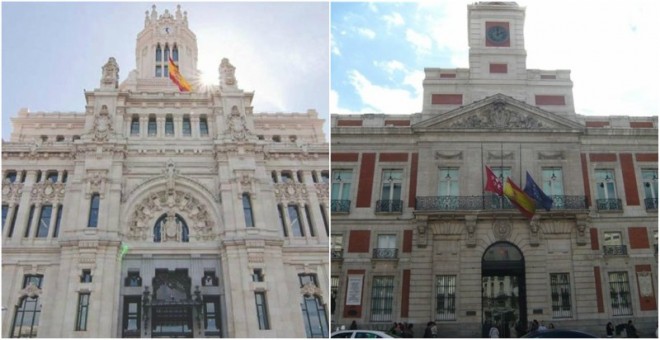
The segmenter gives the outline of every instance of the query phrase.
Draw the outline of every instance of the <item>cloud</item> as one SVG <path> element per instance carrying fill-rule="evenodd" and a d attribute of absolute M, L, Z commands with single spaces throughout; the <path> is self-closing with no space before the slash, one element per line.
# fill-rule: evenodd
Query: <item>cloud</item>
<path fill-rule="evenodd" d="M 395 60 L 391 60 L 389 61 L 374 61 L 374 66 L 375 66 L 385 71 L 389 74 L 391 75 L 392 74 L 396 71 L 404 71 L 404 73 L 407 69 L 404 64 L 399 61 Z"/>
<path fill-rule="evenodd" d="M 414 46 L 418 54 L 422 54 L 427 53 L 431 50 L 432 46 L 432 40 L 427 36 L 423 34 L 417 32 L 409 28 L 406 31 L 406 40 Z"/>
<path fill-rule="evenodd" d="M 348 109 L 339 107 L 339 94 L 334 90 L 330 90 L 329 101 L 329 112 L 333 114 L 346 114 L 357 113 L 353 111 Z"/>
<path fill-rule="evenodd" d="M 349 73 L 349 81 L 354 88 L 366 107 L 361 110 L 363 112 L 368 109 L 374 109 L 370 112 L 385 113 L 389 113 L 408 114 L 420 111 L 422 101 L 421 94 L 417 93 L 412 93 L 404 89 L 395 89 L 373 84 L 373 83 L 357 70 L 351 70 Z"/>
<path fill-rule="evenodd" d="M 388 27 L 397 26 L 401 26 L 405 24 L 405 21 L 399 12 L 393 12 L 392 14 L 388 15 L 383 15 L 382 18 L 386 23 Z"/>
<path fill-rule="evenodd" d="M 331 53 L 337 56 L 341 56 L 342 55 L 337 42 L 332 33 L 330 36 L 330 41 Z"/>
<path fill-rule="evenodd" d="M 366 28 L 357 28 L 357 32 L 362 36 L 367 38 L 368 39 L 374 39 L 376 35 L 376 34 L 373 30 Z"/>

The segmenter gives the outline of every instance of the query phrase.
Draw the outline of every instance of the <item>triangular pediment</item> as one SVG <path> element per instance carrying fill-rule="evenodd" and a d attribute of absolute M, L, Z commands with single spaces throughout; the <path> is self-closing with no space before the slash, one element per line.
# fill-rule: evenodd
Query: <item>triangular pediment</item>
<path fill-rule="evenodd" d="M 412 129 L 475 129 L 492 130 L 513 129 L 536 130 L 581 130 L 585 127 L 579 123 L 557 114 L 536 107 L 502 94 L 497 94 L 481 100 L 417 123 L 413 125 Z"/>

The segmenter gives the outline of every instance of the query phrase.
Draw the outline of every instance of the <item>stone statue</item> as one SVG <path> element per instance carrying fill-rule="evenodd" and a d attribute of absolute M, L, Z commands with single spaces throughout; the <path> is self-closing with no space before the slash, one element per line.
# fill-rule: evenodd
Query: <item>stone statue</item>
<path fill-rule="evenodd" d="M 219 67 L 219 72 L 221 81 L 221 85 L 236 86 L 235 67 L 231 64 L 227 58 L 223 58 Z"/>
<path fill-rule="evenodd" d="M 110 57 L 108 61 L 102 68 L 102 72 L 101 87 L 104 88 L 117 88 L 118 84 L 119 74 L 119 68 L 117 63 L 114 57 Z"/>

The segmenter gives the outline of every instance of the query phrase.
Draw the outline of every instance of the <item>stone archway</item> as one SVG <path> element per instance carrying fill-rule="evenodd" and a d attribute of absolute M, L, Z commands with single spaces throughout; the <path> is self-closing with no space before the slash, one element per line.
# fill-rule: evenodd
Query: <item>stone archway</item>
<path fill-rule="evenodd" d="M 524 256 L 518 247 L 510 242 L 500 241 L 492 244 L 485 250 L 482 259 L 482 337 L 488 337 L 489 331 L 493 325 L 499 329 L 499 337 L 517 337 L 516 331 L 522 326 L 526 328 L 527 318 L 525 272 Z"/>

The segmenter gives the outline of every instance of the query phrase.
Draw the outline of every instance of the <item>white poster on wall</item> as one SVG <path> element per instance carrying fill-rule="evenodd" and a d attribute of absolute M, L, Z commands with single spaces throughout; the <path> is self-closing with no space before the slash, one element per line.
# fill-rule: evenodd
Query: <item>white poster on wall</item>
<path fill-rule="evenodd" d="M 358 275 L 348 275 L 348 284 L 346 298 L 346 305 L 361 305 L 361 299 L 363 280 L 363 275 L 362 274 Z"/>

